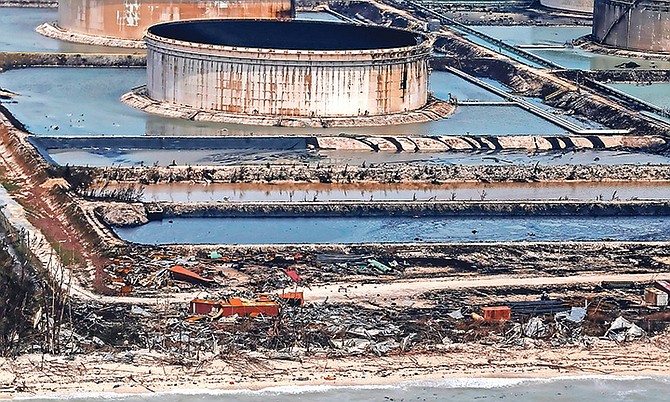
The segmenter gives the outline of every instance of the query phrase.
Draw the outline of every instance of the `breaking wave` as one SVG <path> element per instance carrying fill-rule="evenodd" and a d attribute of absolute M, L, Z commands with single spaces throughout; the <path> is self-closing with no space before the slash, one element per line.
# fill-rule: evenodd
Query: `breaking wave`
<path fill-rule="evenodd" d="M 40 401 L 62 400 L 79 401 L 112 400 L 143 400 L 164 399 L 170 396 L 236 396 L 241 397 L 245 396 L 254 397 L 305 394 L 322 394 L 334 392 L 349 392 L 376 390 L 395 391 L 409 391 L 413 389 L 420 389 L 469 390 L 476 389 L 483 390 L 512 388 L 535 384 L 558 384 L 562 382 L 589 381 L 611 381 L 615 382 L 626 381 L 652 380 L 664 385 L 670 384 L 670 377 L 650 376 L 586 375 L 588 376 L 566 376 L 546 378 L 450 378 L 434 380 L 428 380 L 410 381 L 392 384 L 346 385 L 302 385 L 276 386 L 258 389 L 183 389 L 152 393 L 128 393 L 100 392 L 61 394 L 56 394 L 45 396 L 16 397 L 15 400 Z"/>

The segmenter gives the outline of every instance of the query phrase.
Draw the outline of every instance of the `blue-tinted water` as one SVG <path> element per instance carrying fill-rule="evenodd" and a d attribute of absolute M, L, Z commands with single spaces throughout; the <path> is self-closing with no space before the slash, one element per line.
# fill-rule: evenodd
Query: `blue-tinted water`
<path fill-rule="evenodd" d="M 342 22 L 342 20 L 334 15 L 330 13 L 326 12 L 314 12 L 300 11 L 296 13 L 296 19 L 303 20 L 329 21 L 334 22 Z"/>
<path fill-rule="evenodd" d="M 591 27 L 575 26 L 473 26 L 472 28 L 501 40 L 511 45 L 563 45 L 591 32 Z M 661 68 L 666 69 L 670 68 L 670 62 L 620 57 L 588 52 L 578 48 L 565 48 L 563 49 L 525 49 L 528 51 L 570 69 L 595 70 L 616 69 L 617 65 L 631 61 L 636 62 L 642 68 Z M 474 42 L 481 43 L 481 39 L 470 37 Z M 489 43 L 488 47 L 495 48 Z"/>
<path fill-rule="evenodd" d="M 265 401 L 286 402 L 304 401 L 335 402 L 349 401 L 353 402 L 374 401 L 384 402 L 395 401 L 452 401 L 456 402 L 489 401 L 497 400 L 519 402 L 563 402 L 596 401 L 619 402 L 666 402 L 670 391 L 670 380 L 666 377 L 625 377 L 617 379 L 610 377 L 594 377 L 592 378 L 536 379 L 502 379 L 488 378 L 452 379 L 383 386 L 341 387 L 334 386 L 294 387 L 280 387 L 254 391 L 218 391 L 197 390 L 191 393 L 187 391 L 174 394 L 155 394 L 118 396 L 107 394 L 96 397 L 90 396 L 83 396 L 67 399 L 74 402 L 116 401 L 133 402 L 147 401 L 176 402 L 219 402 L 226 401 L 249 402 Z M 30 398 L 36 402 L 46 402 L 54 399 Z"/>
<path fill-rule="evenodd" d="M 517 107 L 503 106 L 471 106 L 459 107 L 454 115 L 444 120 L 421 123 L 375 127 L 331 128 L 294 128 L 250 126 L 226 124 L 205 123 L 154 116 L 122 104 L 118 99 L 122 94 L 146 81 L 146 69 L 72 68 L 31 68 L 0 73 L 0 87 L 19 94 L 12 103 L 2 102 L 34 134 L 65 135 L 196 135 L 200 136 L 230 134 L 324 134 L 337 135 L 341 133 L 361 134 L 406 135 L 432 135 L 471 134 L 493 135 L 516 134 L 560 134 L 566 131 Z M 431 89 L 442 96 L 452 93 L 461 99 L 494 99 L 478 87 L 446 72 L 434 72 L 431 77 Z"/>
<path fill-rule="evenodd" d="M 57 40 L 45 37 L 36 32 L 35 28 L 43 23 L 56 21 L 59 17 L 57 8 L 0 8 L 0 51 L 9 52 L 57 52 L 80 53 L 137 53 L 137 50 L 78 44 Z"/>
<path fill-rule="evenodd" d="M 660 83 L 654 83 L 647 85 L 642 85 L 630 83 L 612 83 L 607 85 L 615 88 L 663 108 L 667 108 L 670 109 L 670 82 L 664 82 Z"/>
<path fill-rule="evenodd" d="M 569 43 L 574 39 L 587 35 L 591 33 L 591 27 L 587 26 L 472 26 L 471 28 L 503 41 L 511 45 L 563 45 L 567 42 Z"/>
<path fill-rule="evenodd" d="M 154 221 L 138 227 L 116 229 L 117 235 L 128 241 L 145 244 L 279 244 L 302 243 L 364 243 L 387 242 L 451 242 L 544 241 L 599 240 L 604 239 L 654 241 L 670 241 L 670 217 L 487 217 L 423 217 L 415 218 L 393 217 L 338 217 L 326 218 L 304 217 L 278 218 L 179 218 Z"/>

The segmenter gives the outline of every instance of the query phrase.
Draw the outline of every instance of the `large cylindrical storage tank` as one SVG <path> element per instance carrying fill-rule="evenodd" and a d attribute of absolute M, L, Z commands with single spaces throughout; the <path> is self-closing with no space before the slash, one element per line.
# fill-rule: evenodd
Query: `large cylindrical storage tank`
<path fill-rule="evenodd" d="M 64 30 L 83 34 L 133 40 L 141 40 L 149 26 L 159 23 L 187 19 L 231 18 L 270 19 L 286 19 L 295 17 L 295 0 L 227 0 L 223 1 L 213 0 L 86 0 L 60 0 L 58 26 Z"/>
<path fill-rule="evenodd" d="M 595 0 L 593 26 L 593 36 L 596 41 L 602 44 L 628 50 L 659 52 L 670 52 L 670 0 Z"/>
<path fill-rule="evenodd" d="M 168 23 L 152 26 L 146 36 L 148 81 L 146 92 L 148 97 L 160 102 L 206 110 L 248 115 L 315 117 L 371 116 L 398 113 L 418 109 L 426 104 L 428 95 L 428 63 L 433 44 L 422 34 L 404 30 L 374 26 L 308 21 L 199 20 Z"/>
<path fill-rule="evenodd" d="M 540 0 L 540 4 L 545 7 L 556 10 L 564 11 L 573 12 L 581 14 L 592 14 L 594 7 L 594 0 Z"/>

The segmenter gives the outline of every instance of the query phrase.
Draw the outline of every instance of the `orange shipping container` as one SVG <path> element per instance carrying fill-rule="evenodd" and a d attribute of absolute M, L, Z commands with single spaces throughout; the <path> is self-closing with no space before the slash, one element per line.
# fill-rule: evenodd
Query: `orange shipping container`
<path fill-rule="evenodd" d="M 506 306 L 496 306 L 492 307 L 482 307 L 482 309 L 484 320 L 488 322 L 503 321 L 509 320 L 511 317 L 511 309 Z"/>

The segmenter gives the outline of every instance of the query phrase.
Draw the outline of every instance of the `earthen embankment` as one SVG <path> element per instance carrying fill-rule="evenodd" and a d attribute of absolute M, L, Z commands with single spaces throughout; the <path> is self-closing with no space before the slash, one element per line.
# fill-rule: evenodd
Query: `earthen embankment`
<path fill-rule="evenodd" d="M 383 217 L 392 216 L 415 217 L 438 216 L 610 216 L 670 216 L 670 201 L 571 201 L 452 201 L 412 202 L 320 202 L 228 203 L 161 203 L 166 218 L 177 217 L 301 217 L 309 216 L 330 217 L 348 216 L 353 217 Z"/>
<path fill-rule="evenodd" d="M 494 166 L 482 165 L 471 166 L 461 165 L 408 165 L 387 164 L 352 166 L 327 166 L 294 164 L 296 165 L 263 165 L 206 167 L 190 166 L 168 167 L 132 167 L 128 168 L 108 167 L 95 168 L 77 167 L 69 167 L 70 174 L 91 177 L 101 181 L 126 182 L 149 184 L 183 182 L 222 183 L 318 183 L 411 183 L 430 184 L 472 182 L 576 182 L 611 181 L 670 181 L 670 166 L 666 165 L 543 165 L 538 163 L 534 165 L 498 165 Z"/>

